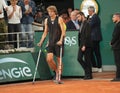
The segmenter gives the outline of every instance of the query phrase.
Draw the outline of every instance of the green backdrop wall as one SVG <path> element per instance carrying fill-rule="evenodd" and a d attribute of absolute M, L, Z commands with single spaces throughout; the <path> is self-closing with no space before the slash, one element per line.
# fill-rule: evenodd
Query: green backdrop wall
<path fill-rule="evenodd" d="M 103 41 L 101 43 L 101 50 L 103 65 L 114 65 L 114 60 L 112 51 L 110 46 L 109 43 L 111 39 L 114 26 L 113 22 L 112 21 L 112 15 L 116 12 L 120 12 L 120 0 L 96 0 L 97 4 L 98 4 L 99 10 L 98 14 L 101 20 L 101 28 L 103 37 Z M 80 6 L 83 0 L 74 0 L 74 7 L 80 9 Z"/>

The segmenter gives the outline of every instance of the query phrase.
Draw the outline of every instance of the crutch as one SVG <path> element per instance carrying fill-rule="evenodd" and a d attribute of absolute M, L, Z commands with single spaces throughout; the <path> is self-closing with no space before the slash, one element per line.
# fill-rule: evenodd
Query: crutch
<path fill-rule="evenodd" d="M 34 85 L 36 74 L 38 66 L 41 53 L 41 48 L 40 48 L 38 56 L 36 65 L 34 75 L 33 79 L 33 83 Z"/>
<path fill-rule="evenodd" d="M 60 63 L 58 67 L 58 84 L 63 84 L 63 82 L 61 82 L 61 78 L 62 70 L 61 72 L 62 68 L 62 44 L 60 47 Z"/>

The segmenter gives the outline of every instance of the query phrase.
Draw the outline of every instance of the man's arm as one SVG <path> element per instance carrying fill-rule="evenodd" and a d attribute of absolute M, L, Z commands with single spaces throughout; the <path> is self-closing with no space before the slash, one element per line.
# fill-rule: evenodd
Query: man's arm
<path fill-rule="evenodd" d="M 57 43 L 58 45 L 62 45 L 62 42 L 66 34 L 65 31 L 66 33 L 65 29 L 64 25 L 65 25 L 62 18 L 60 17 L 59 16 L 58 22 L 60 26 L 61 30 L 61 35 L 60 39 Z"/>
<path fill-rule="evenodd" d="M 5 1 L 3 0 L 1 2 L 1 3 L 5 10 L 7 10 L 7 5 Z M 3 12 L 3 10 L 0 10 L 0 14 L 4 13 Z"/>
<path fill-rule="evenodd" d="M 47 21 L 48 19 L 46 17 L 45 22 L 45 27 L 44 32 L 41 38 L 39 44 L 38 42 L 38 46 L 40 46 L 41 47 L 43 42 L 44 42 L 45 39 L 48 33 L 48 28 Z"/>
<path fill-rule="evenodd" d="M 13 11 L 12 12 L 8 9 L 7 11 L 8 19 L 11 19 L 14 14 L 15 10 L 16 12 L 16 8 L 17 7 L 13 6 Z"/>
<path fill-rule="evenodd" d="M 6 11 L 7 6 L 6 2 L 4 1 L 6 0 L 2 0 L 3 6 Z"/>
<path fill-rule="evenodd" d="M 90 22 L 89 22 L 91 27 L 93 28 L 95 26 L 100 24 L 100 19 L 98 15 L 94 14 L 93 17 L 92 17 Z"/>
<path fill-rule="evenodd" d="M 111 45 L 113 45 L 118 39 L 119 41 L 120 33 L 120 25 L 116 25 L 118 26 L 116 27 L 114 32 L 113 33 L 113 37 L 111 41 Z"/>
<path fill-rule="evenodd" d="M 30 7 L 28 11 L 27 11 L 29 15 L 34 16 L 36 11 L 36 4 L 33 0 L 29 2 L 31 3 L 30 6 Z"/>

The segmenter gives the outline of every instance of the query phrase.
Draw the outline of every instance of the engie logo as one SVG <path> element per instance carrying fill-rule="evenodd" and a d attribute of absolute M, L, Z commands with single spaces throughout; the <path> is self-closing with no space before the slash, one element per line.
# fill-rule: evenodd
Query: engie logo
<path fill-rule="evenodd" d="M 72 46 L 72 45 L 76 45 L 77 44 L 76 37 L 77 36 L 71 36 L 73 37 L 66 36 L 65 39 L 65 45 Z"/>
<path fill-rule="evenodd" d="M 8 57 L 0 59 L 0 68 L 1 66 L 0 71 L 0 80 L 11 79 L 15 78 L 13 79 L 15 79 L 27 77 L 31 77 L 32 75 L 31 69 L 29 68 L 29 64 L 26 62 L 22 60 L 15 58 Z"/>

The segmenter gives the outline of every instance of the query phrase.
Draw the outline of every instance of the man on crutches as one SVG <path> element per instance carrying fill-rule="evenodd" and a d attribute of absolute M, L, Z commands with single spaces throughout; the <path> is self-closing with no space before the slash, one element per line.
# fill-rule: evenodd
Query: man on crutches
<path fill-rule="evenodd" d="M 38 44 L 38 46 L 41 46 L 49 31 L 49 42 L 48 47 L 47 60 L 48 64 L 52 70 L 56 73 L 56 76 L 54 81 L 59 84 L 63 83 L 61 81 L 62 65 L 62 61 L 60 55 L 62 53 L 63 55 L 63 52 L 62 52 L 60 54 L 60 49 L 61 51 L 60 47 L 62 47 L 62 50 L 63 51 L 64 40 L 65 32 L 65 25 L 62 18 L 60 17 L 58 17 L 57 10 L 55 6 L 49 6 L 47 9 L 49 16 L 49 17 L 45 19 L 45 27 L 44 32 L 40 41 Z M 54 60 L 54 56 L 56 56 L 58 64 L 57 62 L 57 66 Z"/>

